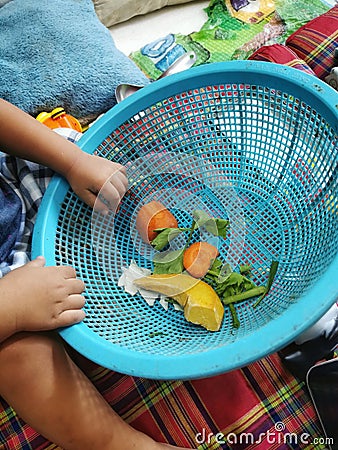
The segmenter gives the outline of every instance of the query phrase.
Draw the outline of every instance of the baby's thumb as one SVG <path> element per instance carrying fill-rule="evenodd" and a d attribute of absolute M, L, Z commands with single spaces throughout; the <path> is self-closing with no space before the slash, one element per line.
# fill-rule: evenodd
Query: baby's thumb
<path fill-rule="evenodd" d="M 44 257 L 42 256 L 38 256 L 38 257 L 28 263 L 27 265 L 31 267 L 41 267 L 45 266 L 46 261 Z"/>

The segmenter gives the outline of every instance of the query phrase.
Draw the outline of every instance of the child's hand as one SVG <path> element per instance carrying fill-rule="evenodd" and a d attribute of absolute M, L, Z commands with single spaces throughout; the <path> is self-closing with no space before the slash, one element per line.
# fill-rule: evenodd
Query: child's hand
<path fill-rule="evenodd" d="M 83 152 L 81 156 L 71 168 L 66 175 L 67 179 L 75 193 L 90 206 L 95 208 L 96 211 L 107 213 L 109 209 L 115 210 L 120 202 L 128 187 L 128 181 L 126 175 L 126 169 L 121 165 L 98 156 L 88 154 Z M 100 200 L 102 196 L 106 204 Z"/>
<path fill-rule="evenodd" d="M 0 144 L 1 150 L 19 158 L 36 162 L 47 167 L 67 178 L 75 193 L 90 206 L 95 207 L 96 211 L 108 212 L 108 208 L 115 210 L 128 187 L 125 168 L 104 158 L 87 154 L 80 149 L 77 145 L 67 140 L 16 107 L 0 98 Z M 105 202 L 100 201 L 101 193 Z"/>
<path fill-rule="evenodd" d="M 84 282 L 76 278 L 75 270 L 71 267 L 65 266 L 44 267 L 45 261 L 44 257 L 39 257 L 24 266 L 14 270 L 3 277 L 0 281 L 1 302 L 5 302 L 6 320 L 10 322 L 11 328 L 11 334 L 21 331 L 36 331 L 49 330 L 73 324 L 81 321 L 86 316 L 82 308 L 86 302 L 81 294 L 84 289 Z"/>

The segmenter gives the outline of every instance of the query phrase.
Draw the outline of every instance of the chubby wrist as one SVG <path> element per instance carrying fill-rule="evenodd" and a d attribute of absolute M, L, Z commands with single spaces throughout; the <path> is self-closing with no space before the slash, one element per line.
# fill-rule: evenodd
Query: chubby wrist
<path fill-rule="evenodd" d="M 72 143 L 66 140 L 57 153 L 54 153 L 57 155 L 53 161 L 49 165 L 53 170 L 61 175 L 67 179 L 69 178 L 80 162 L 82 160 L 84 153 L 77 145 Z"/>
<path fill-rule="evenodd" d="M 58 172 L 66 178 L 70 185 L 79 181 L 82 181 L 83 176 L 85 176 L 86 172 L 91 169 L 90 160 L 92 156 L 84 152 L 78 147 L 78 152 L 74 153 L 64 166 L 62 172 Z"/>
<path fill-rule="evenodd" d="M 4 281 L 6 280 L 2 279 L 0 281 L 0 315 L 1 319 L 0 324 L 0 343 L 19 331 L 21 331 L 19 328 L 15 307 L 16 305 L 14 304 L 16 299 L 8 298 L 7 290 Z"/>

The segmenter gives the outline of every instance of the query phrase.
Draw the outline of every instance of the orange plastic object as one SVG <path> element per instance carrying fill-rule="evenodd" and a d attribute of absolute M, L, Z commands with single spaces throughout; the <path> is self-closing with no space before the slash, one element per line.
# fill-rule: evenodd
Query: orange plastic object
<path fill-rule="evenodd" d="M 53 110 L 50 113 L 44 112 L 41 113 L 35 118 L 40 122 L 52 129 L 59 128 L 70 128 L 80 132 L 82 132 L 82 127 L 78 120 L 72 116 L 66 113 L 62 107 L 58 107 Z"/>

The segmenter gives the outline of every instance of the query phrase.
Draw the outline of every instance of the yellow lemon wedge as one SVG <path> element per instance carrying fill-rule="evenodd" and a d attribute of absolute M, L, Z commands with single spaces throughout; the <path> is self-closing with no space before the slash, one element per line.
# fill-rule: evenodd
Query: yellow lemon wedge
<path fill-rule="evenodd" d="M 135 285 L 144 289 L 160 293 L 176 300 L 184 309 L 184 315 L 187 321 L 200 325 L 210 331 L 219 331 L 224 315 L 224 308 L 219 297 L 210 285 L 204 282 L 188 275 L 184 274 L 156 274 L 140 278 L 134 281 Z"/>

